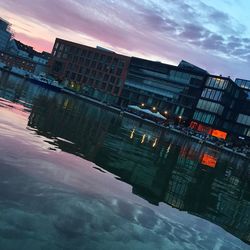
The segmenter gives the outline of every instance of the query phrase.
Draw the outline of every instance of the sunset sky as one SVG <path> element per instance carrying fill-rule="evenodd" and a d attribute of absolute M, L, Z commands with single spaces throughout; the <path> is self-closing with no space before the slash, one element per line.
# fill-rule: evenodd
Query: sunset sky
<path fill-rule="evenodd" d="M 250 24 L 249 19 L 250 1 L 245 0 L 137 0 L 15 0 L 0 0 L 0 16 L 10 22 L 16 38 L 40 51 L 44 50 L 51 51 L 55 38 L 57 37 L 92 46 L 99 45 L 127 55 L 132 55 L 177 65 L 183 59 L 188 61 L 207 70 L 211 73 L 250 79 Z"/>

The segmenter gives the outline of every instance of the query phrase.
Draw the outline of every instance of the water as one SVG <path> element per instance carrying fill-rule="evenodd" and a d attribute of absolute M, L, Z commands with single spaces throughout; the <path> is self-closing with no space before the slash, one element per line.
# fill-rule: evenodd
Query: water
<path fill-rule="evenodd" d="M 0 83 L 0 249 L 8 250 L 39 249 L 85 249 L 151 249 L 250 249 L 250 162 L 229 153 L 224 153 L 167 131 L 163 131 L 152 125 L 129 118 L 64 94 L 60 94 L 30 83 L 20 78 L 2 73 Z"/>

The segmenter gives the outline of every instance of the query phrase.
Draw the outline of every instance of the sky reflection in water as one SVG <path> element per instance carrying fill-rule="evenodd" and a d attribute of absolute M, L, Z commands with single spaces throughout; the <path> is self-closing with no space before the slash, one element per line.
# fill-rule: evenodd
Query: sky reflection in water
<path fill-rule="evenodd" d="M 2 75 L 0 86 L 0 164 L 1 168 L 0 183 L 0 245 L 2 249 L 187 249 L 249 249 L 249 246 L 239 239 L 250 242 L 249 224 L 249 162 L 193 142 L 143 123 L 118 115 L 65 95 L 52 92 L 12 76 Z M 158 141 L 153 148 L 156 137 Z M 133 128 L 135 133 L 131 139 Z"/>

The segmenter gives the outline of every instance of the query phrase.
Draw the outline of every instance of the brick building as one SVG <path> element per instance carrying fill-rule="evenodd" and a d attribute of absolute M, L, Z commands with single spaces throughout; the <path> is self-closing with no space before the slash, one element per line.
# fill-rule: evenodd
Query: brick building
<path fill-rule="evenodd" d="M 69 86 L 70 87 L 84 94 L 103 101 L 111 103 L 116 102 L 122 91 L 126 77 L 130 58 L 99 47 L 94 48 L 79 44 L 57 38 L 54 45 L 51 59 L 49 62 L 49 73 L 60 80 L 68 80 Z"/>

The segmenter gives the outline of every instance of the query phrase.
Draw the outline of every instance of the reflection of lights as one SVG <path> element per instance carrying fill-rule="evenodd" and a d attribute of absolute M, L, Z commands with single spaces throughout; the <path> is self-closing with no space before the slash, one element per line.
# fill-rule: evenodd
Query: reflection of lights
<path fill-rule="evenodd" d="M 134 136 L 135 130 L 134 128 L 131 132 L 130 137 L 131 140 Z"/>
<path fill-rule="evenodd" d="M 155 147 L 157 142 L 157 138 L 156 138 L 153 143 L 152 147 Z"/>
<path fill-rule="evenodd" d="M 67 108 L 67 107 L 69 103 L 69 99 L 65 99 L 63 106 L 63 108 Z"/>
<path fill-rule="evenodd" d="M 170 144 L 167 149 L 167 153 L 169 153 L 171 146 L 171 144 Z"/>
<path fill-rule="evenodd" d="M 212 168 L 215 168 L 217 161 L 217 159 L 215 157 L 210 155 L 206 153 L 204 153 L 201 160 L 201 164 L 205 165 Z"/>
<path fill-rule="evenodd" d="M 147 134 L 143 134 L 142 138 L 141 143 L 144 143 L 146 135 Z"/>

